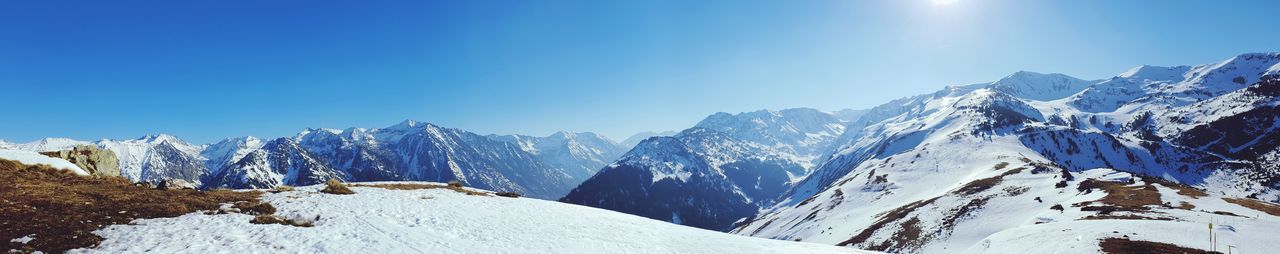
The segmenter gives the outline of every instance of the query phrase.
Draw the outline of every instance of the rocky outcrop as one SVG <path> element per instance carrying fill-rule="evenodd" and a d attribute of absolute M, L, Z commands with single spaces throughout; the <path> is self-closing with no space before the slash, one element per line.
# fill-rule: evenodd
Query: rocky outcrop
<path fill-rule="evenodd" d="M 103 149 L 90 145 L 76 145 L 70 150 L 43 152 L 41 154 L 52 157 L 64 159 L 84 169 L 93 175 L 102 176 L 119 176 L 121 175 L 116 154 L 109 150 Z"/>

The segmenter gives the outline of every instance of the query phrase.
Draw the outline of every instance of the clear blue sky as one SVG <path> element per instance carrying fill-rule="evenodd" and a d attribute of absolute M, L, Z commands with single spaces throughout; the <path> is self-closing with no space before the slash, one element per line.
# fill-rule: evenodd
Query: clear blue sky
<path fill-rule="evenodd" d="M 0 1 L 0 92 L 4 99 L 0 139 L 22 142 L 53 136 L 91 140 L 133 138 L 152 133 L 169 133 L 200 144 L 231 136 L 288 137 L 307 127 L 385 127 L 409 118 L 482 133 L 546 135 L 558 130 L 593 131 L 619 139 L 642 130 L 683 130 L 710 113 L 805 107 L 827 110 L 870 107 L 898 97 L 930 92 L 948 85 L 991 81 L 1018 70 L 1063 73 L 1083 78 L 1107 78 L 1139 64 L 1172 65 L 1211 63 L 1245 52 L 1280 51 L 1279 1 L 1101 1 L 957 0 L 950 4 L 926 0 L 864 1 L 755 1 L 733 0 L 665 1 L 519 1 L 513 0 L 413 1 Z"/>

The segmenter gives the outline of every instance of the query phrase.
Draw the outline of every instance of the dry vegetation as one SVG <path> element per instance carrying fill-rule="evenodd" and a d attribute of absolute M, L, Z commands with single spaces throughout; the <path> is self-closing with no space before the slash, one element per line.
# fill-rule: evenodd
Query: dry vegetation
<path fill-rule="evenodd" d="M 293 226 L 300 227 L 313 227 L 314 223 L 310 221 L 302 220 L 296 220 L 288 219 L 274 215 L 264 214 L 256 216 L 249 222 L 255 224 L 276 224 Z"/>
<path fill-rule="evenodd" d="M 1199 198 L 1208 196 L 1208 194 L 1198 189 L 1182 184 L 1176 183 L 1162 179 L 1163 178 L 1144 176 L 1139 176 L 1144 182 L 1149 183 L 1157 183 L 1163 186 L 1177 190 L 1177 194 L 1189 197 L 1195 198 Z"/>
<path fill-rule="evenodd" d="M 933 203 L 937 198 L 917 201 L 894 209 L 879 215 L 877 220 L 858 234 L 845 241 L 837 244 L 839 246 L 847 246 L 865 243 L 876 232 L 887 226 L 891 223 L 905 218 L 909 214 L 920 208 Z M 893 245 L 886 242 L 865 249 L 882 251 Z"/>
<path fill-rule="evenodd" d="M 1274 204 L 1252 199 L 1236 198 L 1223 198 L 1224 201 L 1246 207 L 1251 209 L 1256 210 L 1275 216 L 1280 216 L 1280 205 Z"/>
<path fill-rule="evenodd" d="M 319 192 L 330 194 L 344 195 L 355 194 L 355 192 L 353 191 L 340 181 L 335 178 L 330 178 L 326 183 L 326 187 Z"/>
<path fill-rule="evenodd" d="M 1148 220 L 1171 221 L 1175 219 L 1166 217 L 1150 217 L 1132 214 L 1119 215 L 1109 214 L 1100 214 L 1096 215 L 1090 215 L 1078 220 Z"/>
<path fill-rule="evenodd" d="M 81 176 L 45 166 L 30 166 L 7 160 L 0 160 L 0 209 L 0 249 L 6 249 L 16 252 L 32 252 L 59 253 L 76 248 L 91 247 L 103 240 L 92 232 L 108 225 L 129 223 L 135 219 L 173 217 L 202 210 L 217 210 L 221 204 L 239 202 L 257 202 L 260 192 L 238 192 L 222 190 L 207 191 L 185 190 L 159 190 L 135 185 L 119 177 Z M 23 244 L 7 240 L 29 236 L 35 240 Z"/>
<path fill-rule="evenodd" d="M 1220 253 L 1184 247 L 1166 243 L 1153 242 L 1147 241 L 1138 241 L 1121 238 L 1107 238 L 1101 241 L 1099 245 L 1104 253 L 1111 254 L 1162 254 L 1185 253 Z"/>
<path fill-rule="evenodd" d="M 968 183 L 956 190 L 952 191 L 952 193 L 962 195 L 972 195 L 989 189 L 1002 182 L 1004 177 L 1020 173 L 1024 168 L 1016 168 L 1007 171 L 999 175 L 987 178 L 979 179 Z"/>
<path fill-rule="evenodd" d="M 1088 206 L 1091 202 L 1078 203 L 1076 206 L 1083 206 L 1081 211 L 1096 211 L 1102 214 L 1107 214 L 1113 211 L 1126 211 L 1137 212 L 1148 211 L 1150 206 L 1157 206 L 1162 204 L 1158 189 L 1152 185 L 1148 184 L 1137 186 L 1127 186 L 1127 183 L 1118 182 L 1104 181 L 1093 179 L 1087 179 L 1079 185 L 1078 190 L 1083 191 L 1102 190 L 1108 193 L 1102 199 L 1092 202 L 1101 202 L 1104 206 Z"/>

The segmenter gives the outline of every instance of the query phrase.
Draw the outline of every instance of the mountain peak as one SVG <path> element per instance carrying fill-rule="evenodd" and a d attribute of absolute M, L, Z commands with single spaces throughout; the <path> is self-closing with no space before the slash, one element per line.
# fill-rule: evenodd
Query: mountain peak
<path fill-rule="evenodd" d="M 144 136 L 138 139 L 144 141 L 148 143 L 179 142 L 183 142 L 178 138 L 168 134 L 153 134 Z"/>
<path fill-rule="evenodd" d="M 415 127 L 419 125 L 419 122 L 416 121 L 411 119 L 407 119 L 395 125 L 388 128 L 389 129 L 405 129 Z"/>
<path fill-rule="evenodd" d="M 1019 71 L 993 82 L 988 86 L 994 90 L 1004 92 L 1025 99 L 1044 101 L 1054 100 L 1064 98 L 1083 90 L 1093 83 L 1093 82 L 1080 79 L 1060 73 L 1051 73 L 1047 74 L 1028 71 Z"/>
<path fill-rule="evenodd" d="M 1191 66 L 1177 66 L 1169 67 L 1146 65 L 1141 65 L 1130 69 L 1116 76 L 1122 78 L 1156 80 L 1181 80 L 1186 72 L 1190 70 Z"/>

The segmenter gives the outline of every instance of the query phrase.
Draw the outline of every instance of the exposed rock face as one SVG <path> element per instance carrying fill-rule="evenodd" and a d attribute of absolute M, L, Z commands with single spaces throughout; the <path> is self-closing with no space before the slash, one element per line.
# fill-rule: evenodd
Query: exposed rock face
<path fill-rule="evenodd" d="M 184 180 L 180 179 L 165 179 L 160 182 L 158 186 L 155 187 L 158 189 L 167 190 L 190 189 L 197 189 L 198 185 L 189 181 Z"/>
<path fill-rule="evenodd" d="M 91 145 L 76 145 L 70 150 L 66 150 L 46 152 L 40 153 L 47 156 L 64 159 L 75 164 L 83 169 L 87 170 L 90 174 L 100 176 L 121 176 L 120 169 L 117 158 L 114 152 Z"/>

